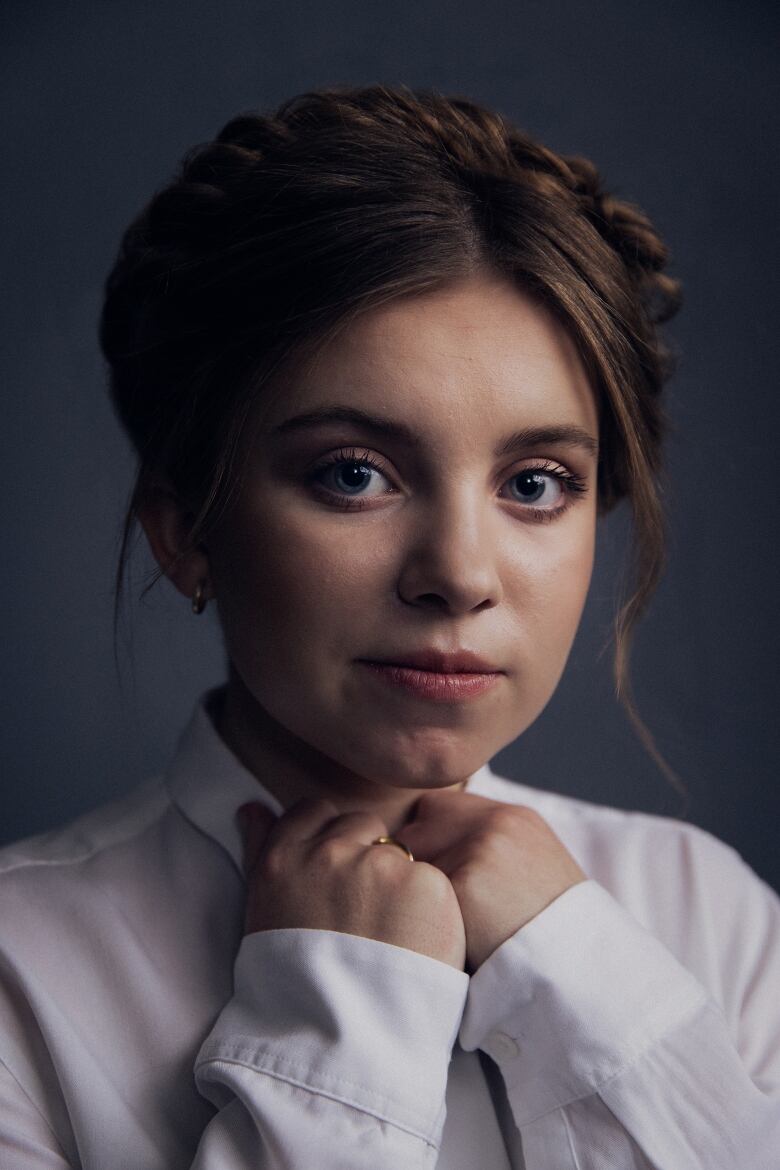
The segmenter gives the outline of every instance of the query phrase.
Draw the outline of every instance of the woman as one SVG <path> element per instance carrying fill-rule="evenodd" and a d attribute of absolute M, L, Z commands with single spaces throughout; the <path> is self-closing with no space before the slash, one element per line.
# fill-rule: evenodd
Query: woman
<path fill-rule="evenodd" d="M 165 776 L 59 831 L 3 851 L 0 1158 L 3 1168 L 413 1168 L 765 1168 L 777 1165 L 780 1062 L 778 900 L 727 845 L 685 823 L 604 808 L 496 778 L 485 762 L 533 723 L 555 690 L 574 638 L 590 582 L 597 517 L 627 497 L 636 527 L 635 589 L 616 618 L 616 677 L 625 697 L 629 634 L 661 572 L 661 523 L 656 484 L 664 426 L 659 394 L 668 369 L 657 327 L 677 306 L 663 244 L 639 210 L 608 196 L 590 162 L 556 156 L 486 109 L 441 95 L 374 87 L 303 94 L 270 116 L 243 115 L 195 152 L 128 230 L 107 288 L 101 335 L 117 411 L 139 454 L 139 473 L 125 528 L 119 583 L 134 522 L 140 521 L 163 573 L 199 614 L 213 602 L 225 640 L 229 679 L 200 700 Z"/>

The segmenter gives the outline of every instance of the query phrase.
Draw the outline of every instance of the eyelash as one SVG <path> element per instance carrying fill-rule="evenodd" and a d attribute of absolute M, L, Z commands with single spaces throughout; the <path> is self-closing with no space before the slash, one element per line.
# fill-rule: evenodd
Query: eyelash
<path fill-rule="evenodd" d="M 568 498 L 565 503 L 555 508 L 536 508 L 531 505 L 522 508 L 523 514 L 541 523 L 552 521 L 569 509 L 571 503 L 587 491 L 587 479 L 554 463 L 543 460 L 536 465 L 523 468 L 508 479 L 527 473 L 550 475 L 557 480 Z M 318 479 L 330 468 L 343 463 L 350 463 L 373 469 L 384 475 L 384 470 L 373 458 L 369 450 L 359 451 L 353 447 L 334 452 L 318 463 L 311 471 L 308 480 L 313 488 L 326 496 L 330 503 L 344 511 L 361 510 L 366 506 L 359 497 L 342 496 L 322 486 Z"/>

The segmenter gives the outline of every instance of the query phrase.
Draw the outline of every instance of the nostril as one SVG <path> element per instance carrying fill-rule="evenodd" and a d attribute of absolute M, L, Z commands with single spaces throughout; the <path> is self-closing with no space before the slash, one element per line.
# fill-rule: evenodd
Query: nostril
<path fill-rule="evenodd" d="M 419 596 L 418 601 L 428 605 L 432 605 L 439 608 L 446 607 L 447 603 L 443 597 L 434 593 L 424 593 Z"/>

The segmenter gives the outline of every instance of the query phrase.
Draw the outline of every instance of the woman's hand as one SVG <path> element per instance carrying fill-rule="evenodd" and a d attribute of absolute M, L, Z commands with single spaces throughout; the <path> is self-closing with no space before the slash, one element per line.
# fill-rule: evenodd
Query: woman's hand
<path fill-rule="evenodd" d="M 388 834 L 387 827 L 377 815 L 360 812 L 341 814 L 331 800 L 305 798 L 277 818 L 259 802 L 243 806 L 238 820 L 244 841 L 244 862 L 248 886 L 244 933 L 294 927 L 331 930 L 372 938 L 425 954 L 463 970 L 467 951 L 464 925 L 454 888 L 443 871 L 423 861 L 413 863 L 394 845 L 370 845 L 375 838 Z"/>
<path fill-rule="evenodd" d="M 540 814 L 527 807 L 499 802 L 464 792 L 434 791 L 425 793 L 414 805 L 410 820 L 397 832 L 416 858 L 433 864 L 450 878 L 464 919 L 467 943 L 467 972 L 472 973 L 495 949 L 566 890 L 587 877 Z"/>

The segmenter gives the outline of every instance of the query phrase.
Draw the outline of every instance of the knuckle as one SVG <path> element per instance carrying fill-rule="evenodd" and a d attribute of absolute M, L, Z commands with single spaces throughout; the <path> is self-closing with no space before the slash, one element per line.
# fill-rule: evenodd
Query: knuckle
<path fill-rule="evenodd" d="M 378 814 L 367 812 L 359 811 L 343 814 L 338 819 L 339 823 L 345 828 L 349 827 L 357 831 L 363 832 L 375 837 L 386 835 L 387 831 L 386 824 Z"/>
<path fill-rule="evenodd" d="M 498 805 L 491 810 L 486 822 L 494 829 L 499 830 L 510 830 L 518 824 L 521 818 L 517 814 L 517 810 L 516 806 Z"/>
<path fill-rule="evenodd" d="M 382 874 L 396 874 L 399 869 L 398 862 L 403 861 L 399 851 L 395 850 L 391 847 L 369 846 L 364 849 L 359 859 L 360 864 L 370 868 L 370 872 Z"/>
<path fill-rule="evenodd" d="M 454 868 L 452 878 L 465 887 L 469 887 L 480 881 L 484 874 L 485 854 L 478 854 L 467 857 Z"/>
<path fill-rule="evenodd" d="M 316 812 L 335 816 L 339 813 L 337 807 L 333 801 L 326 797 L 318 796 L 309 796 L 301 798 L 293 807 L 304 812 Z"/>
<path fill-rule="evenodd" d="M 330 835 L 316 842 L 313 848 L 313 852 L 318 861 L 329 868 L 336 868 L 343 864 L 353 851 L 354 847 L 352 843 L 343 837 Z"/>
<path fill-rule="evenodd" d="M 307 824 L 312 821 L 318 821 L 323 822 L 337 814 L 337 810 L 331 801 L 324 797 L 314 796 L 305 796 L 297 799 L 286 808 L 279 819 L 279 824 L 283 832 L 296 833 L 299 823 Z"/>
<path fill-rule="evenodd" d="M 439 903 L 447 901 L 451 895 L 452 891 L 450 880 L 444 872 L 435 866 L 425 862 L 420 862 L 408 867 L 410 871 L 407 875 L 407 881 L 412 886 L 417 887 L 429 897 L 434 899 Z"/>
<path fill-rule="evenodd" d="M 288 854 L 287 850 L 277 846 L 272 845 L 258 858 L 254 867 L 254 872 L 268 880 L 274 880 L 283 876 L 286 871 Z"/>
<path fill-rule="evenodd" d="M 538 816 L 535 811 L 524 806 L 502 805 L 492 810 L 489 821 L 492 830 L 498 834 L 514 835 L 526 825 L 533 822 Z"/>
<path fill-rule="evenodd" d="M 546 822 L 538 811 L 528 806 L 517 806 L 517 811 L 527 823 L 542 825 L 546 825 Z"/>

